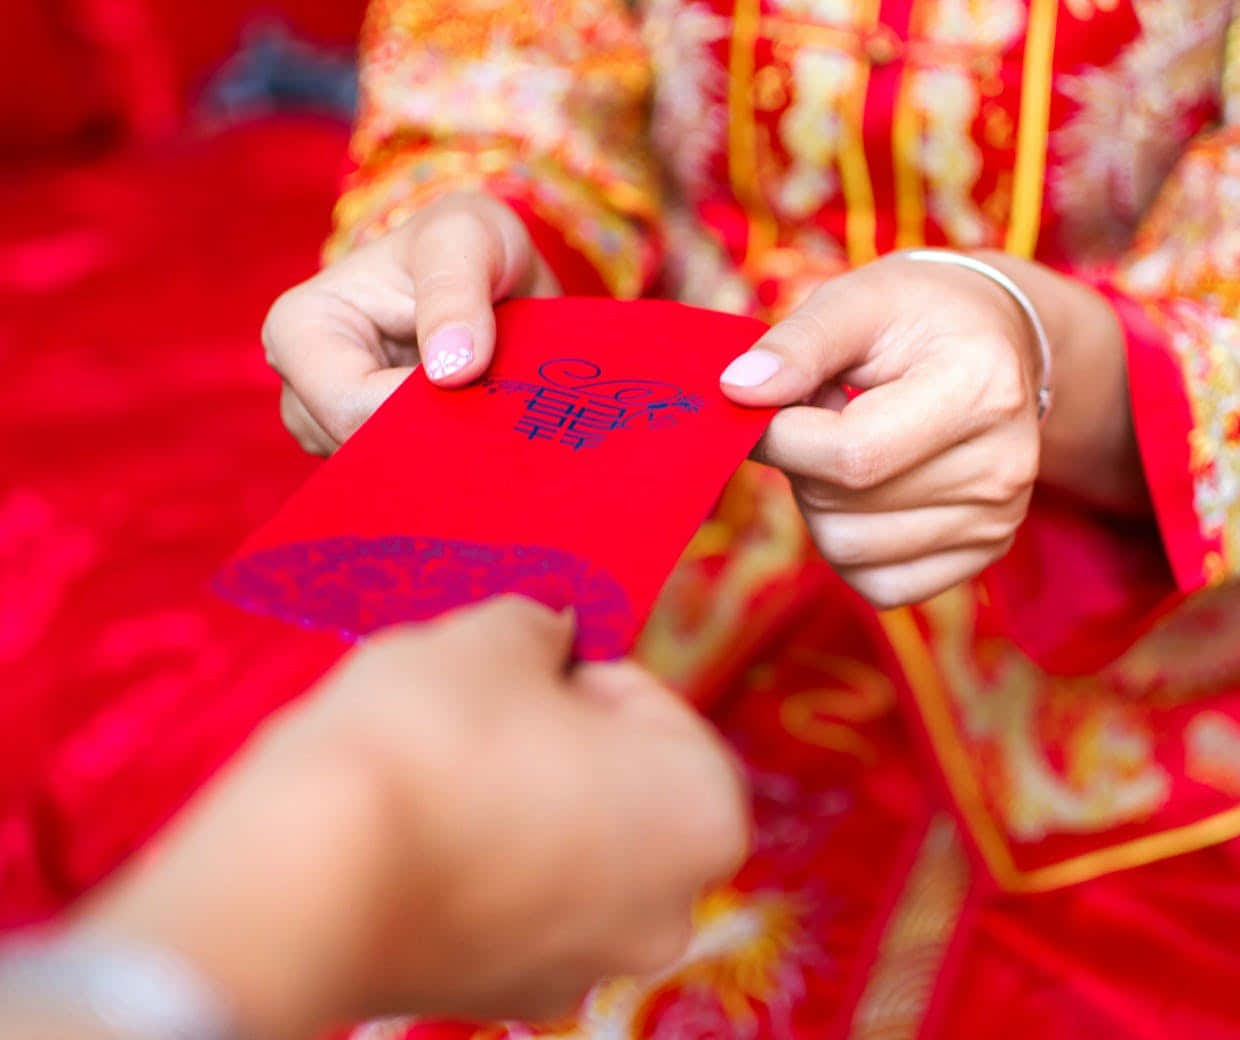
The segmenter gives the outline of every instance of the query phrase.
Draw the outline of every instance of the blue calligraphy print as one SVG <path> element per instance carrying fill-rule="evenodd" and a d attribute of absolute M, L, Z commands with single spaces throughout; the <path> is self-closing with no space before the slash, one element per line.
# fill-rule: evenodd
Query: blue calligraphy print
<path fill-rule="evenodd" d="M 243 608 L 311 628 L 330 629 L 351 640 L 388 625 L 428 619 L 442 612 L 500 594 L 517 593 L 557 609 L 572 605 L 578 616 L 577 657 L 601 661 L 625 654 L 637 629 L 636 619 L 624 589 L 610 573 L 571 552 L 534 545 L 489 544 L 421 536 L 393 535 L 380 537 L 337 536 L 261 550 L 233 561 L 214 579 L 214 591 Z"/>
<path fill-rule="evenodd" d="M 675 424 L 681 417 L 701 411 L 703 402 L 700 396 L 688 394 L 671 383 L 640 379 L 604 379 L 601 367 L 585 359 L 563 358 L 546 362 L 538 368 L 540 382 L 499 379 L 485 380 L 488 392 L 515 394 L 524 398 L 524 408 L 512 430 L 531 441 L 540 440 L 567 446 L 574 451 L 599 446 L 608 435 L 623 430 L 663 428 Z"/>

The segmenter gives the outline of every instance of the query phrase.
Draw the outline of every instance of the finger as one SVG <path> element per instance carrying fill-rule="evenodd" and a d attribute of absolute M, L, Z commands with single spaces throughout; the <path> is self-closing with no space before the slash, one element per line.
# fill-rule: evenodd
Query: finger
<path fill-rule="evenodd" d="M 429 214 L 409 243 L 408 263 L 417 302 L 416 323 L 418 341 L 427 377 L 444 386 L 461 386 L 483 374 L 493 355 L 495 336 L 493 301 L 507 294 L 533 271 L 532 250 L 523 226 L 513 212 L 501 204 L 472 197 L 458 204 L 449 203 Z"/>
<path fill-rule="evenodd" d="M 526 679 L 534 675 L 563 674 L 569 666 L 576 629 L 576 616 L 571 609 L 556 611 L 524 596 L 510 594 L 494 597 L 479 604 L 452 612 L 435 625 L 437 632 L 453 644 L 450 653 L 462 655 L 504 675 L 508 686 L 517 686 L 513 679 Z"/>
<path fill-rule="evenodd" d="M 273 306 L 263 327 L 263 340 L 269 364 L 281 374 L 311 418 L 337 445 L 344 442 L 390 395 L 410 373 L 410 367 L 389 368 L 380 341 L 380 333 L 369 317 L 323 280 L 314 280 L 283 295 Z"/>
<path fill-rule="evenodd" d="M 720 377 L 723 392 L 738 403 L 765 406 L 790 404 L 808 399 L 824 384 L 863 360 L 883 328 L 889 301 L 875 300 L 869 286 L 876 281 L 872 273 L 859 271 L 824 283 L 795 311 L 760 338 L 750 350 L 731 361 Z"/>
<path fill-rule="evenodd" d="M 281 390 L 280 411 L 282 422 L 287 430 L 307 453 L 326 457 L 333 453 L 339 445 L 313 418 L 288 384 L 284 383 Z"/>
<path fill-rule="evenodd" d="M 950 448 L 936 457 L 887 481 L 868 487 L 854 488 L 793 474 L 790 483 L 805 512 L 885 513 L 931 506 L 968 505 L 999 507 L 1025 500 L 1038 474 L 1040 448 L 1036 438 L 1025 439 L 997 433 L 967 440 Z"/>
<path fill-rule="evenodd" d="M 1007 552 L 1013 540 L 1009 538 L 995 546 L 981 546 L 949 550 L 909 562 L 872 567 L 836 568 L 839 576 L 878 610 L 886 610 L 924 601 L 976 575 Z"/>
<path fill-rule="evenodd" d="M 826 408 L 798 407 L 784 409 L 774 417 L 756 450 L 755 457 L 790 473 L 801 474 L 856 490 L 876 486 L 914 467 L 984 429 L 995 420 L 989 409 L 979 406 L 967 366 L 927 363 L 912 369 L 899 378 L 861 393 L 837 412 Z"/>
<path fill-rule="evenodd" d="M 1025 513 L 1019 502 L 998 508 L 969 505 L 918 508 L 888 513 L 812 513 L 807 522 L 813 539 L 823 557 L 837 568 L 871 567 L 911 561 L 950 549 L 998 545 L 1011 536 Z"/>

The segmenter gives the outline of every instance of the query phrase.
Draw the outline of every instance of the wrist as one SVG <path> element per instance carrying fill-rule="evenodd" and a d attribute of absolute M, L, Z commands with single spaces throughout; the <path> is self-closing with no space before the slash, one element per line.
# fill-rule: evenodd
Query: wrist
<path fill-rule="evenodd" d="M 314 762 L 314 768 L 292 768 L 284 755 L 279 776 L 251 761 L 210 789 L 202 807 L 190 806 L 188 819 L 156 848 L 154 856 L 120 879 L 77 922 L 82 932 L 169 951 L 197 970 L 249 1036 L 273 1040 L 307 1036 L 355 1013 L 366 1001 L 368 945 L 384 910 L 375 880 L 383 874 L 379 861 L 385 854 L 383 813 L 373 780 L 348 759 Z"/>
<path fill-rule="evenodd" d="M 1123 329 L 1106 299 L 1091 287 L 1038 263 L 988 249 L 975 255 L 1006 273 L 1027 294 L 1042 319 L 1048 338 L 1054 370 L 1055 405 L 1042 429 L 1039 479 L 1097 507 L 1125 512 L 1148 508 L 1148 496 L 1138 453 L 1128 391 L 1125 347 Z"/>

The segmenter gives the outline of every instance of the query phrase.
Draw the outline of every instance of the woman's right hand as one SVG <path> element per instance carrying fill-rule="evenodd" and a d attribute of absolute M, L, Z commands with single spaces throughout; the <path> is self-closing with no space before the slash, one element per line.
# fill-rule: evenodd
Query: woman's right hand
<path fill-rule="evenodd" d="M 421 359 L 431 380 L 445 386 L 463 386 L 483 373 L 491 361 L 495 337 L 493 303 L 509 296 L 551 296 L 560 293 L 556 278 L 535 248 L 521 219 L 504 203 L 480 191 L 444 195 L 377 240 L 360 247 L 280 296 L 270 309 L 261 334 L 268 362 L 282 378 L 281 415 L 285 425 L 306 451 L 329 455 L 383 403 Z"/>

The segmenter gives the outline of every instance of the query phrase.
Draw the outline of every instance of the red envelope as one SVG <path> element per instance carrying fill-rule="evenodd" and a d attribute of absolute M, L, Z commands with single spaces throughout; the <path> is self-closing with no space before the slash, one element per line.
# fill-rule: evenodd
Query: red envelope
<path fill-rule="evenodd" d="M 503 592 L 521 593 L 556 609 L 573 604 L 580 619 L 576 655 L 591 660 L 625 654 L 673 565 L 728 479 L 758 439 L 774 411 L 733 406 L 719 391 L 718 373 L 765 331 L 762 322 L 662 301 L 579 299 L 511 301 L 497 308 L 498 350 L 488 377 L 464 389 L 439 390 L 418 369 L 366 424 L 243 547 L 217 578 L 216 589 L 242 606 L 308 626 L 332 628 L 350 639 L 395 622 L 418 620 Z"/>

